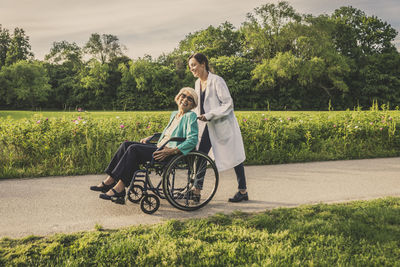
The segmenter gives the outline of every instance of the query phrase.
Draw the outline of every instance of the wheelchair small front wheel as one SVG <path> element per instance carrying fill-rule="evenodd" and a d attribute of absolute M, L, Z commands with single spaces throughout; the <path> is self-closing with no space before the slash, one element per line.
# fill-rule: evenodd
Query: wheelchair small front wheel
<path fill-rule="evenodd" d="M 128 192 L 128 198 L 131 202 L 135 203 L 139 203 L 142 198 L 143 198 L 143 194 L 144 188 L 142 186 L 138 185 L 133 185 L 133 186 Z"/>
<path fill-rule="evenodd" d="M 160 206 L 160 201 L 158 197 L 154 194 L 146 194 L 141 200 L 140 206 L 142 211 L 147 214 L 152 214 L 157 211 Z"/>

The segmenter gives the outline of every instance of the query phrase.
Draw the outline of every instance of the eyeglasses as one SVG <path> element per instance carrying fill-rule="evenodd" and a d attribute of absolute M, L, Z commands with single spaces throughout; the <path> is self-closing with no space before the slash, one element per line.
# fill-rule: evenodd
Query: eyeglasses
<path fill-rule="evenodd" d="M 185 97 L 188 101 L 193 103 L 194 101 L 194 99 L 190 96 L 185 95 L 187 94 L 181 93 L 181 98 L 185 99 Z"/>

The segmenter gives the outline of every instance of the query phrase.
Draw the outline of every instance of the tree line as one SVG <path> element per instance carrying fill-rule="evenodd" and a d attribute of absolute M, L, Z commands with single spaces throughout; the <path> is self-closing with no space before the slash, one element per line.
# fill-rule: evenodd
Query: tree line
<path fill-rule="evenodd" d="M 147 55 L 137 59 L 131 59 L 124 54 L 125 48 L 115 35 L 93 33 L 83 47 L 67 41 L 55 42 L 43 61 L 35 60 L 28 38 L 23 29 L 17 28 L 12 32 L 0 26 L 0 109 L 25 109 L 32 108 L 61 109 L 82 108 L 86 109 L 151 110 L 174 109 L 173 97 L 182 86 L 194 86 L 194 79 L 187 66 L 187 58 L 194 52 L 202 52 L 209 58 L 212 71 L 225 79 L 231 92 L 236 108 L 244 109 L 297 110 L 325 110 L 329 107 L 338 110 L 359 106 L 370 107 L 373 102 L 388 103 L 393 107 L 400 105 L 400 55 L 393 42 L 398 32 L 386 22 L 375 16 L 368 16 L 362 10 L 349 6 L 337 8 L 332 14 L 316 16 L 298 13 L 287 1 L 276 4 L 265 4 L 248 13 L 244 22 L 237 28 L 227 22 L 188 34 L 172 52 L 153 58 Z"/>

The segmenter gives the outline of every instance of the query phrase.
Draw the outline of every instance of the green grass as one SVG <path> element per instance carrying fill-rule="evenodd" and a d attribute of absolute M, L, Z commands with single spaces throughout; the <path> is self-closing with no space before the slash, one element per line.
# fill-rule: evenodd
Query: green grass
<path fill-rule="evenodd" d="M 6 110 L 8 111 L 0 110 L 0 118 L 7 118 L 16 120 L 25 119 L 30 119 L 36 117 L 47 118 L 51 119 L 67 117 L 68 118 L 75 118 L 79 116 L 86 116 L 90 115 L 93 118 L 105 118 L 103 119 L 120 117 L 121 118 L 128 118 L 133 115 L 141 115 L 170 114 L 171 111 L 133 111 L 128 112 L 118 111 L 93 111 L 89 112 L 85 111 L 82 112 L 72 111 L 14 111 Z"/>
<path fill-rule="evenodd" d="M 108 230 L 96 224 L 94 231 L 71 234 L 59 234 L 47 237 L 30 236 L 22 239 L 3 238 L 0 242 L 0 266 L 184 266 L 400 266 L 400 198 L 385 198 L 369 201 L 358 201 L 341 204 L 328 204 L 309 205 L 292 208 L 281 208 L 255 214 L 237 212 L 229 215 L 219 214 L 206 219 L 170 220 L 162 224 L 143 226 L 136 226 L 118 230 Z"/>
<path fill-rule="evenodd" d="M 85 111 L 81 112 L 73 111 L 28 111 L 6 110 L 0 110 L 0 118 L 7 118 L 16 120 L 25 119 L 31 119 L 36 117 L 47 118 L 61 118 L 65 117 L 70 118 L 75 118 L 79 116 L 85 116 L 89 115 L 93 118 L 114 118 L 118 117 L 123 119 L 138 115 L 163 115 L 167 114 L 170 115 L 171 111 L 103 111 Z M 344 114 L 349 112 L 347 111 L 277 111 L 235 111 L 235 114 L 239 116 L 266 115 L 277 117 L 278 116 L 286 117 L 301 116 L 309 116 L 317 114 Z M 398 111 L 386 111 L 387 113 L 392 114 L 398 114 Z"/>

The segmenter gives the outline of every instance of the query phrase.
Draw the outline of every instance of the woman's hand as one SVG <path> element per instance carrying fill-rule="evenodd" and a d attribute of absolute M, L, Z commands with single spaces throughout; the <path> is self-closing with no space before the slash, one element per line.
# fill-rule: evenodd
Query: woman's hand
<path fill-rule="evenodd" d="M 178 148 L 174 148 L 164 147 L 163 149 L 155 152 L 153 154 L 155 160 L 160 161 L 164 160 L 167 157 L 178 153 L 175 153 L 178 151 L 179 153 L 179 149 Z"/>
<path fill-rule="evenodd" d="M 198 116 L 198 119 L 202 121 L 208 121 L 206 117 L 204 116 L 206 115 L 202 115 Z"/>
<path fill-rule="evenodd" d="M 145 138 L 144 138 L 140 140 L 140 143 L 147 143 L 147 141 L 152 137 L 150 136 Z"/>

